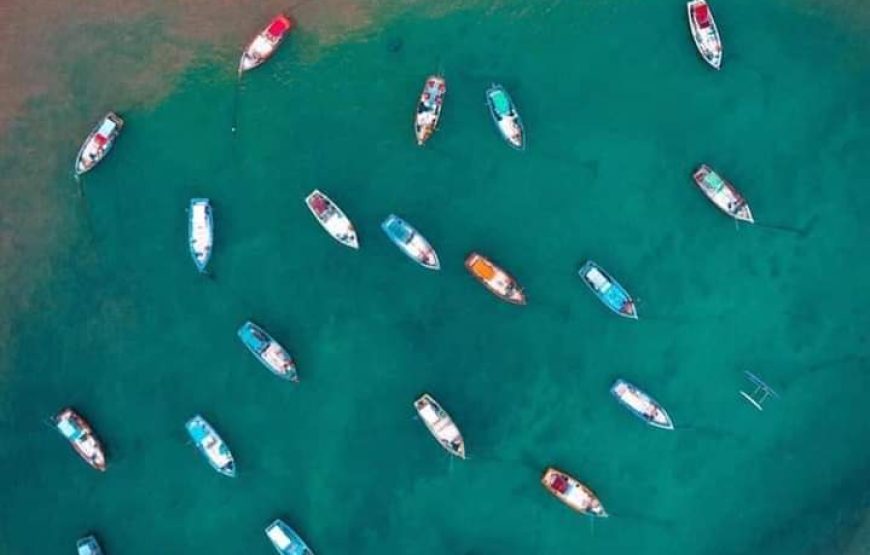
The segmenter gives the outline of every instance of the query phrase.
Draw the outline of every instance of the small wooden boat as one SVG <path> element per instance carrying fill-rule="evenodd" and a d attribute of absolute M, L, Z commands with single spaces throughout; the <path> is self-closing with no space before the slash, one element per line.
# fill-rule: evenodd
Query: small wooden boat
<path fill-rule="evenodd" d="M 494 122 L 498 130 L 509 145 L 518 150 L 524 150 L 525 144 L 524 128 L 520 117 L 509 95 L 501 85 L 494 84 L 486 91 L 486 99 Z"/>
<path fill-rule="evenodd" d="M 721 39 L 711 10 L 705 0 L 692 0 L 687 3 L 687 8 L 690 30 L 697 49 L 703 58 L 709 65 L 718 70 L 721 66 L 723 53 Z"/>
<path fill-rule="evenodd" d="M 415 123 L 414 127 L 418 145 L 422 145 L 429 139 L 436 129 L 440 118 L 444 99 L 446 92 L 446 82 L 444 77 L 433 75 L 428 77 L 420 96 L 415 116 Z"/>
<path fill-rule="evenodd" d="M 75 165 L 75 175 L 78 176 L 90 170 L 100 162 L 111 149 L 124 124 L 123 119 L 113 112 L 108 112 L 88 136 L 80 148 Z"/>
<path fill-rule="evenodd" d="M 89 535 L 78 540 L 76 546 L 78 555 L 102 555 L 103 552 L 99 544 L 93 535 Z"/>
<path fill-rule="evenodd" d="M 437 254 L 430 244 L 416 229 L 396 215 L 391 214 L 381 224 L 382 229 L 393 243 L 410 258 L 425 268 L 435 270 L 440 270 L 440 264 Z"/>
<path fill-rule="evenodd" d="M 707 197 L 711 201 L 725 213 L 737 220 L 750 223 L 754 223 L 753 215 L 748 204 L 742 195 L 728 182 L 720 176 L 707 165 L 702 165 L 692 174 L 696 184 Z"/>
<path fill-rule="evenodd" d="M 280 519 L 277 519 L 264 529 L 267 536 L 278 553 L 284 555 L 313 555 L 313 553 L 307 545 L 295 531 L 288 525 Z"/>
<path fill-rule="evenodd" d="M 198 449 L 216 471 L 226 476 L 235 477 L 236 469 L 233 456 L 227 445 L 207 421 L 201 415 L 196 415 L 185 423 L 185 427 L 189 435 Z"/>
<path fill-rule="evenodd" d="M 266 332 L 254 323 L 248 321 L 241 326 L 237 333 L 242 342 L 257 359 L 277 377 L 298 383 L 298 376 L 294 361 L 288 352 Z"/>
<path fill-rule="evenodd" d="M 358 238 L 352 223 L 342 210 L 323 193 L 316 189 L 305 198 L 306 205 L 324 229 L 335 239 L 340 243 L 354 249 L 359 249 Z"/>
<path fill-rule="evenodd" d="M 670 430 L 674 429 L 673 423 L 670 417 L 663 407 L 650 396 L 635 386 L 619 378 L 612 386 L 610 391 L 617 400 L 635 415 L 652 426 L 663 429 Z"/>
<path fill-rule="evenodd" d="M 278 14 L 270 22 L 265 29 L 261 32 L 248 44 L 241 57 L 238 70 L 239 75 L 246 71 L 258 67 L 274 54 L 285 37 L 292 27 L 292 22 L 288 17 L 283 14 Z"/>
<path fill-rule="evenodd" d="M 71 408 L 66 408 L 56 415 L 53 420 L 57 429 L 69 442 L 82 459 L 95 469 L 101 471 L 105 471 L 107 465 L 105 452 L 101 443 L 94 433 L 91 427 L 84 418 L 77 413 Z"/>
<path fill-rule="evenodd" d="M 608 515 L 596 494 L 588 487 L 571 476 L 550 466 L 542 476 L 541 481 L 544 487 L 561 501 L 573 509 L 583 514 L 599 517 L 607 517 Z"/>
<path fill-rule="evenodd" d="M 199 272 L 204 272 L 212 254 L 213 236 L 213 224 L 212 209 L 208 199 L 204 198 L 195 198 L 190 200 L 189 215 L 189 249 L 193 260 Z"/>
<path fill-rule="evenodd" d="M 583 281 L 602 303 L 615 313 L 622 317 L 634 319 L 638 318 L 636 306 L 632 298 L 624 288 L 596 263 L 590 260 L 585 263 L 578 272 Z"/>
<path fill-rule="evenodd" d="M 470 273 L 481 283 L 494 294 L 505 301 L 515 304 L 522 305 L 526 304 L 526 296 L 516 281 L 512 276 L 485 257 L 473 251 L 466 259 L 465 266 Z"/>
<path fill-rule="evenodd" d="M 465 460 L 465 445 L 461 433 L 447 412 L 428 394 L 424 394 L 414 402 L 416 411 L 435 439 L 450 453 Z"/>

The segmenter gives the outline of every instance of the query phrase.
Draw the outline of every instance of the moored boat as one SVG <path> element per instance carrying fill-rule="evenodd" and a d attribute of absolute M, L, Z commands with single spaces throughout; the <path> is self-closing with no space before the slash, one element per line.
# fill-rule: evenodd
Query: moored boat
<path fill-rule="evenodd" d="M 591 260 L 583 264 L 578 273 L 583 281 L 602 303 L 619 316 L 632 319 L 638 319 L 636 306 L 632 298 L 625 289 L 600 266 Z"/>
<path fill-rule="evenodd" d="M 238 71 L 240 76 L 245 71 L 258 67 L 273 55 L 292 27 L 292 22 L 285 14 L 277 14 L 270 22 L 248 45 L 243 52 L 240 61 Z"/>
<path fill-rule="evenodd" d="M 465 444 L 460 431 L 448 413 L 428 394 L 424 394 L 414 402 L 416 411 L 435 439 L 450 453 L 465 460 Z"/>
<path fill-rule="evenodd" d="M 525 136 L 522 121 L 511 98 L 502 85 L 494 84 L 486 91 L 486 99 L 494 122 L 499 132 L 509 145 L 516 149 L 521 150 L 525 149 Z"/>
<path fill-rule="evenodd" d="M 617 400 L 630 411 L 639 418 L 654 427 L 669 430 L 673 430 L 674 426 L 670 417 L 663 407 L 649 395 L 635 386 L 619 378 L 612 386 L 610 391 Z"/>
<path fill-rule="evenodd" d="M 590 488 L 569 475 L 552 467 L 548 467 L 541 479 L 542 484 L 547 490 L 561 501 L 573 509 L 583 514 L 599 517 L 607 517 L 608 515 L 598 497 Z"/>
<path fill-rule="evenodd" d="M 204 272 L 212 254 L 213 238 L 213 224 L 212 209 L 208 199 L 204 198 L 195 198 L 190 200 L 189 215 L 189 248 L 191 256 L 199 272 Z"/>
<path fill-rule="evenodd" d="M 446 82 L 443 77 L 435 75 L 431 75 L 427 79 L 420 96 L 417 106 L 414 128 L 418 145 L 422 145 L 429 139 L 436 129 L 440 119 L 444 98 L 446 94 Z"/>
<path fill-rule="evenodd" d="M 266 332 L 254 323 L 248 321 L 241 326 L 237 333 L 242 342 L 257 359 L 276 376 L 291 381 L 298 382 L 298 376 L 295 364 L 289 352 L 285 349 Z"/>
<path fill-rule="evenodd" d="M 108 112 L 87 137 L 78 152 L 74 170 L 76 177 L 90 170 L 100 162 L 111 149 L 124 124 L 123 119 L 113 112 Z"/>
<path fill-rule="evenodd" d="M 704 163 L 693 174 L 693 178 L 696 184 L 707 197 L 712 202 L 725 213 L 735 219 L 749 223 L 754 223 L 754 219 L 748 203 L 736 188 Z"/>
<path fill-rule="evenodd" d="M 721 39 L 710 7 L 705 0 L 692 0 L 687 3 L 687 10 L 691 34 L 697 48 L 702 57 L 709 65 L 718 70 L 721 66 L 723 53 Z"/>
<path fill-rule="evenodd" d="M 93 535 L 89 535 L 78 540 L 76 544 L 78 555 L 103 555 L 103 552 L 99 544 Z"/>
<path fill-rule="evenodd" d="M 353 224 L 343 211 L 323 193 L 316 189 L 305 198 L 306 204 L 321 226 L 335 239 L 340 243 L 354 249 L 359 249 L 358 238 Z"/>
<path fill-rule="evenodd" d="M 435 270 L 440 270 L 440 263 L 437 254 L 430 244 L 416 229 L 396 215 L 390 214 L 381 224 L 382 229 L 393 243 L 410 258 L 425 268 Z"/>
<path fill-rule="evenodd" d="M 225 476 L 234 477 L 236 473 L 236 468 L 233 456 L 227 445 L 207 421 L 201 415 L 196 415 L 185 423 L 185 428 L 197 448 L 215 470 Z"/>
<path fill-rule="evenodd" d="M 69 442 L 82 459 L 95 469 L 101 471 L 106 471 L 107 459 L 103 446 L 86 420 L 71 408 L 66 408 L 57 414 L 53 419 L 56 428 Z"/>
<path fill-rule="evenodd" d="M 522 305 L 526 304 L 526 296 L 514 278 L 504 270 L 482 255 L 473 252 L 466 258 L 465 265 L 467 270 L 481 283 L 494 294 L 505 301 L 515 304 Z"/>
<path fill-rule="evenodd" d="M 313 555 L 313 553 L 307 545 L 295 531 L 281 519 L 277 519 L 265 528 L 265 532 L 268 538 L 278 553 L 284 555 Z"/>

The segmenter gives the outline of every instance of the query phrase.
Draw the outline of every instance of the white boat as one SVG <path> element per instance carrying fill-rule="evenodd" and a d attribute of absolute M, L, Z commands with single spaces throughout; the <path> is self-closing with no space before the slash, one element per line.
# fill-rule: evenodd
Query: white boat
<path fill-rule="evenodd" d="M 428 394 L 423 394 L 414 404 L 416 411 L 435 439 L 450 453 L 465 460 L 465 445 L 461 433 L 448 413 Z"/>
<path fill-rule="evenodd" d="M 100 162 L 111 149 L 124 124 L 123 119 L 113 112 L 108 112 L 88 136 L 82 145 L 78 153 L 74 169 L 76 177 L 90 170 Z"/>
<path fill-rule="evenodd" d="M 635 386 L 619 378 L 611 388 L 611 392 L 616 399 L 637 417 L 654 427 L 669 430 L 673 430 L 674 426 L 670 417 L 663 407 L 649 395 Z"/>
<path fill-rule="evenodd" d="M 542 484 L 547 490 L 561 501 L 573 509 L 583 514 L 599 517 L 607 517 L 608 515 L 597 495 L 587 486 L 571 476 L 553 467 L 548 467 L 541 479 Z"/>
<path fill-rule="evenodd" d="M 443 102 L 446 94 L 446 81 L 442 76 L 432 75 L 427 78 L 420 96 L 417 106 L 414 125 L 415 133 L 418 145 L 422 145 L 429 139 L 436 129 L 440 119 L 443 106 Z"/>
<path fill-rule="evenodd" d="M 212 254 L 213 236 L 213 224 L 212 211 L 208 198 L 195 198 L 190 200 L 189 215 L 189 247 L 192 258 L 199 272 L 204 272 Z"/>
<path fill-rule="evenodd" d="M 749 223 L 754 223 L 754 218 L 748 203 L 742 195 L 734 186 L 704 163 L 693 174 L 693 178 L 697 186 L 707 197 L 712 202 L 722 211 L 737 220 Z"/>
<path fill-rule="evenodd" d="M 78 540 L 76 546 L 78 555 L 103 555 L 103 552 L 99 544 L 94 536 L 90 535 L 82 538 Z"/>
<path fill-rule="evenodd" d="M 316 189 L 305 198 L 306 204 L 321 226 L 335 239 L 340 243 L 354 249 L 359 249 L 358 238 L 353 224 L 340 208 L 325 194 Z"/>
<path fill-rule="evenodd" d="M 288 17 L 283 14 L 277 14 L 270 22 L 265 29 L 256 36 L 244 50 L 240 60 L 238 72 L 240 76 L 245 71 L 258 67 L 274 54 L 285 37 L 292 27 L 292 22 Z"/>
<path fill-rule="evenodd" d="M 711 10 L 705 0 L 692 0 L 687 3 L 687 8 L 690 30 L 698 51 L 706 62 L 715 69 L 720 69 L 723 55 L 721 39 Z"/>

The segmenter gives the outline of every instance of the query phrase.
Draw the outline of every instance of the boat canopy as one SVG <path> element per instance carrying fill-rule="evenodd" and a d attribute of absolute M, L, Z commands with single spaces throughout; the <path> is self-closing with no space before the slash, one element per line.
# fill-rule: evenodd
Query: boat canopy
<path fill-rule="evenodd" d="M 390 234 L 399 240 L 407 243 L 413 237 L 413 232 L 409 228 L 408 224 L 397 218 L 392 218 L 388 225 Z"/>
<path fill-rule="evenodd" d="M 710 25 L 709 14 L 709 9 L 706 3 L 695 4 L 694 10 L 694 14 L 698 25 L 702 27 L 706 27 Z"/>
<path fill-rule="evenodd" d="M 189 428 L 189 432 L 191 436 L 196 442 L 200 443 L 209 437 L 209 433 L 205 427 L 201 422 L 196 422 L 191 424 Z"/>
<path fill-rule="evenodd" d="M 553 489 L 562 494 L 566 493 L 569 488 L 569 483 L 562 475 L 556 474 L 551 481 L 551 485 Z"/>
<path fill-rule="evenodd" d="M 272 21 L 267 30 L 267 33 L 275 37 L 281 36 L 290 26 L 290 22 L 287 18 L 282 15 L 279 15 Z"/>
<path fill-rule="evenodd" d="M 430 402 L 421 408 L 419 412 L 424 421 L 430 424 L 435 424 L 440 420 L 440 416 L 436 410 Z"/>
<path fill-rule="evenodd" d="M 329 204 L 323 196 L 319 194 L 314 194 L 310 200 L 310 206 L 316 213 L 321 214 L 329 208 Z"/>
<path fill-rule="evenodd" d="M 292 539 L 276 524 L 269 528 L 267 535 L 270 539 L 278 548 L 283 550 L 286 549 L 292 545 Z"/>
<path fill-rule="evenodd" d="M 719 175 L 712 171 L 710 171 L 705 175 L 703 179 L 704 183 L 714 191 L 718 191 L 724 186 L 725 182 Z"/>
<path fill-rule="evenodd" d="M 473 273 L 484 280 L 489 280 L 495 277 L 495 271 L 493 267 L 488 263 L 481 258 L 478 258 L 471 266 Z"/>
<path fill-rule="evenodd" d="M 495 90 L 491 95 L 495 109 L 499 114 L 503 116 L 509 114 L 511 111 L 511 105 L 506 94 L 501 90 Z"/>
<path fill-rule="evenodd" d="M 111 118 L 106 118 L 102 123 L 100 127 L 97 131 L 97 141 L 102 136 L 103 141 L 113 133 L 117 127 L 115 122 Z"/>
<path fill-rule="evenodd" d="M 591 283 L 595 289 L 605 294 L 611 287 L 611 283 L 598 268 L 593 267 L 586 273 L 586 277 Z"/>
<path fill-rule="evenodd" d="M 77 440 L 82 436 L 84 432 L 69 419 L 65 419 L 58 422 L 57 427 L 65 437 L 71 440 Z"/>

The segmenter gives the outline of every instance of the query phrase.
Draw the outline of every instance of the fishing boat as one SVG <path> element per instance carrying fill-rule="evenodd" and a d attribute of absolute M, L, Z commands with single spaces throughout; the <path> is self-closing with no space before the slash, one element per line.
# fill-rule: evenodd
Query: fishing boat
<path fill-rule="evenodd" d="M 709 65 L 718 70 L 721 66 L 723 53 L 721 39 L 711 10 L 705 0 L 692 0 L 687 3 L 687 10 L 691 33 L 697 49 L 703 58 Z"/>
<path fill-rule="evenodd" d="M 254 323 L 248 321 L 241 326 L 237 333 L 242 342 L 257 359 L 276 376 L 297 383 L 298 377 L 294 361 L 288 352 L 266 332 Z"/>
<path fill-rule="evenodd" d="M 102 555 L 103 552 L 99 544 L 93 535 L 89 535 L 78 540 L 76 546 L 78 555 Z"/>
<path fill-rule="evenodd" d="M 213 224 L 212 209 L 208 198 L 195 198 L 190 200 L 189 215 L 189 247 L 192 258 L 199 272 L 204 272 L 212 254 L 213 236 Z"/>
<path fill-rule="evenodd" d="M 540 480 L 547 490 L 561 501 L 573 509 L 583 514 L 598 517 L 607 517 L 608 515 L 598 497 L 590 488 L 569 475 L 552 467 L 548 467 Z"/>
<path fill-rule="evenodd" d="M 518 150 L 525 150 L 525 136 L 522 121 L 509 95 L 501 85 L 494 84 L 486 91 L 486 99 L 494 122 L 498 130 L 509 145 Z"/>
<path fill-rule="evenodd" d="M 416 229 L 396 215 L 391 214 L 381 224 L 382 229 L 393 243 L 410 258 L 425 268 L 435 270 L 440 270 L 440 264 L 437 254 L 430 244 Z"/>
<path fill-rule="evenodd" d="M 449 453 L 465 460 L 465 445 L 461 433 L 448 413 L 428 394 L 424 394 L 414 402 L 416 411 L 433 436 Z"/>
<path fill-rule="evenodd" d="M 233 455 L 223 440 L 206 420 L 201 415 L 196 415 L 185 423 L 185 427 L 189 435 L 198 449 L 216 471 L 226 476 L 235 477 L 236 469 Z"/>
<path fill-rule="evenodd" d="M 258 34 L 248 45 L 241 56 L 238 71 L 239 75 L 246 71 L 258 67 L 274 54 L 285 37 L 292 27 L 292 22 L 288 17 L 283 14 L 277 14 L 270 22 L 263 31 Z"/>
<path fill-rule="evenodd" d="M 316 189 L 305 198 L 306 204 L 319 223 L 330 235 L 340 243 L 354 249 L 359 249 L 358 238 L 353 224 L 340 208 L 325 194 Z"/>
<path fill-rule="evenodd" d="M 585 263 L 578 272 L 583 281 L 602 303 L 615 313 L 622 317 L 634 319 L 638 318 L 636 306 L 632 298 L 624 288 L 596 263 L 590 260 Z"/>
<path fill-rule="evenodd" d="M 707 197 L 711 201 L 725 213 L 737 220 L 749 223 L 754 223 L 753 215 L 747 202 L 734 186 L 720 176 L 708 166 L 703 164 L 692 174 L 696 184 Z"/>
<path fill-rule="evenodd" d="M 113 112 L 108 112 L 88 136 L 79 150 L 75 165 L 74 172 L 77 177 L 90 170 L 100 162 L 111 149 L 124 124 L 123 119 Z"/>
<path fill-rule="evenodd" d="M 95 469 L 99 471 L 105 471 L 107 466 L 105 452 L 101 443 L 86 420 L 71 408 L 66 408 L 56 415 L 53 420 L 57 429 L 69 442 L 82 459 Z"/>
<path fill-rule="evenodd" d="M 414 127 L 418 145 L 422 145 L 429 139 L 436 129 L 440 118 L 444 99 L 446 92 L 446 82 L 443 77 L 435 75 L 430 75 L 427 79 L 420 96 L 415 116 L 415 123 Z"/>
<path fill-rule="evenodd" d="M 674 426 L 670 417 L 663 407 L 650 396 L 635 386 L 619 378 L 613 385 L 610 390 L 613 395 L 618 401 L 639 418 L 646 422 L 653 427 L 669 430 L 673 430 Z"/>
<path fill-rule="evenodd" d="M 465 260 L 465 267 L 475 278 L 494 294 L 505 301 L 515 304 L 526 305 L 526 296 L 514 278 L 501 268 L 485 257 L 473 251 Z"/>
<path fill-rule="evenodd" d="M 313 553 L 307 545 L 295 531 L 281 519 L 277 519 L 265 528 L 265 533 L 277 552 L 283 555 L 313 555 Z"/>

